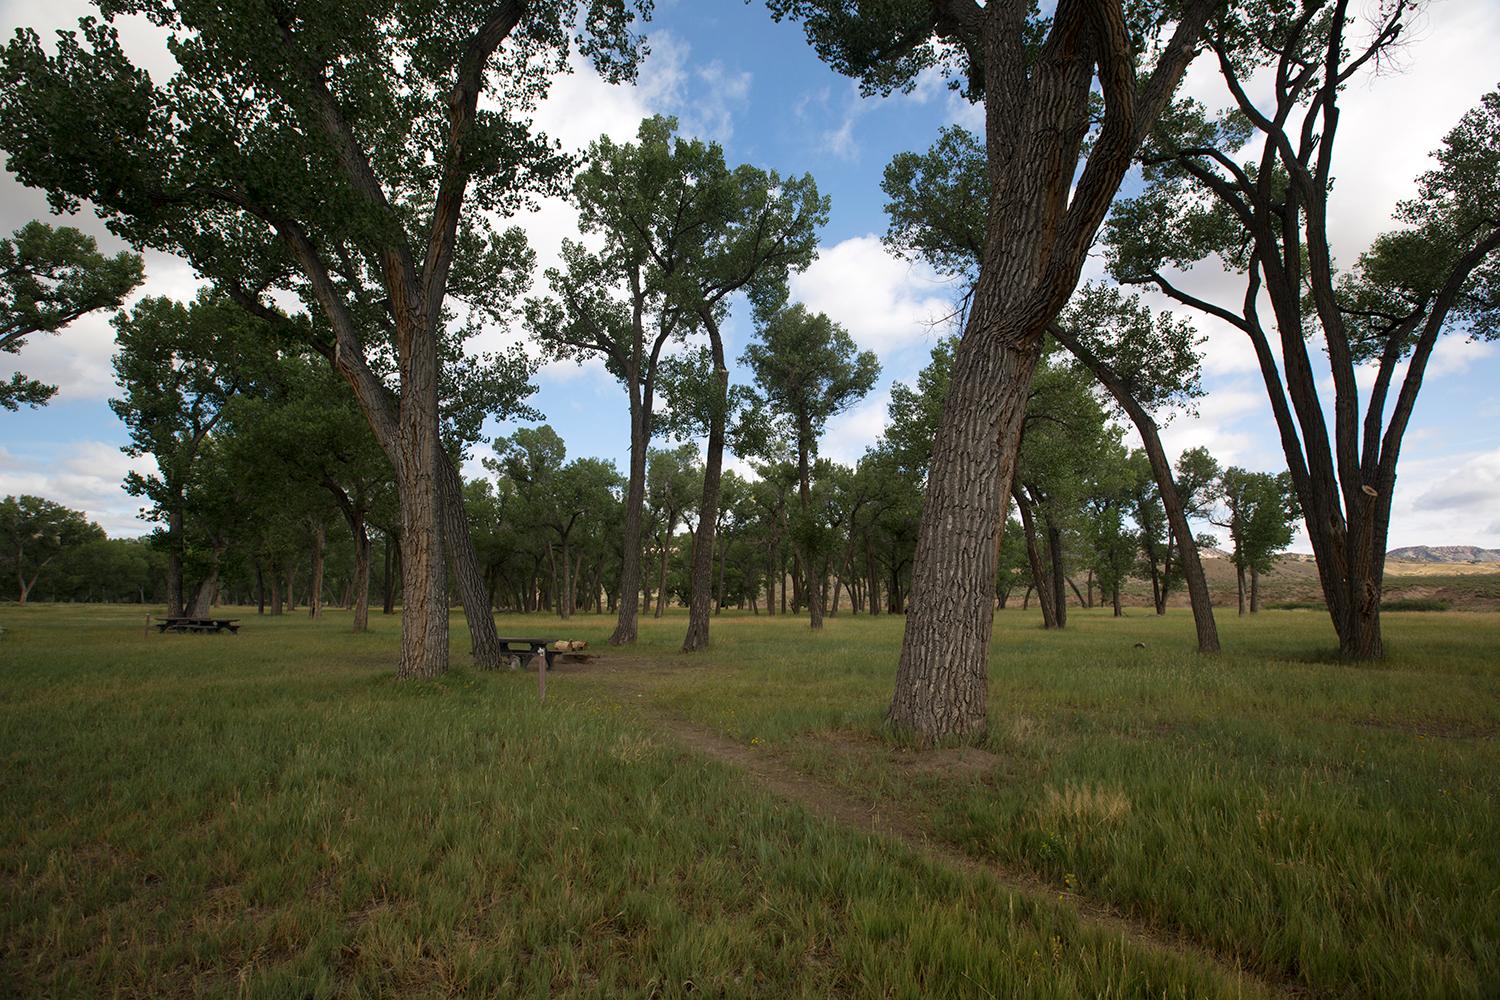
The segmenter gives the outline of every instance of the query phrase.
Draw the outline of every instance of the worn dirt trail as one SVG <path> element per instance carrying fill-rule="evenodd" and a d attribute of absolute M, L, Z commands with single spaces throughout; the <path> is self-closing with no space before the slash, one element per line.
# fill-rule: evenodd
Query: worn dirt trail
<path fill-rule="evenodd" d="M 750 747 L 699 724 L 666 713 L 649 702 L 650 676 L 668 674 L 684 668 L 611 656 L 590 670 L 623 704 L 634 708 L 683 748 L 737 768 L 773 794 L 827 820 L 870 834 L 895 839 L 928 859 L 971 876 L 989 878 L 1008 891 L 1036 900 L 1060 903 L 1072 909 L 1084 925 L 1120 937 L 1141 948 L 1185 958 L 1201 966 L 1215 968 L 1249 994 L 1303 998 L 1313 994 L 1302 985 L 1288 978 L 1261 974 L 1243 967 L 1239 960 L 1125 915 L 1103 904 L 1057 888 L 1025 872 L 974 858 L 955 848 L 931 838 L 915 817 L 902 811 L 897 803 L 873 804 L 859 800 L 838 788 L 804 774 L 778 758 L 773 750 Z"/>

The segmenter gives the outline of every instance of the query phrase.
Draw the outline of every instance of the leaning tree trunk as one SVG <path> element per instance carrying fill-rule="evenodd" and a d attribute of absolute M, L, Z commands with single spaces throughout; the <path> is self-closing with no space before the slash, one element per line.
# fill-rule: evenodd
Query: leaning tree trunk
<path fill-rule="evenodd" d="M 889 718 L 896 728 L 925 743 L 981 731 L 987 717 L 987 666 L 994 611 L 995 542 L 1004 494 L 1009 490 L 1017 456 L 1019 434 L 1041 345 L 1041 331 L 1006 330 L 1004 322 L 991 323 L 986 304 L 993 297 L 982 278 L 967 332 L 957 345 L 950 382 L 934 444 L 921 516 L 910 589 L 912 593 Z"/>
<path fill-rule="evenodd" d="M 463 503 L 462 482 L 456 469 L 446 452 L 441 452 L 438 459 L 441 515 L 445 549 L 453 570 L 471 639 L 471 655 L 476 665 L 483 669 L 499 669 L 503 660 L 494 620 Z"/>
<path fill-rule="evenodd" d="M 207 574 L 199 584 L 187 612 L 190 617 L 206 617 L 212 614 L 213 601 L 218 588 L 219 568 L 216 561 Z"/>
<path fill-rule="evenodd" d="M 1154 419 L 1133 397 L 1123 379 L 1061 324 L 1053 322 L 1049 328 L 1055 338 L 1079 360 L 1109 392 L 1131 419 L 1141 438 L 1172 532 L 1181 554 L 1182 569 L 1188 588 L 1200 653 L 1219 652 L 1220 645 L 1212 609 L 1211 597 L 1196 540 L 1193 535 Z M 1158 614 L 1165 614 L 1165 586 L 1156 599 Z M 1155 588 L 1155 568 L 1153 559 L 1153 584 Z"/>
<path fill-rule="evenodd" d="M 1054 592 L 1042 560 L 1030 503 L 1020 488 L 1013 487 L 1012 492 L 1022 524 L 1029 566 L 1042 615 L 1044 628 L 1049 629 L 1059 627 L 1054 602 Z"/>
<path fill-rule="evenodd" d="M 1250 580 L 1250 604 L 1249 609 L 1252 614 L 1258 613 L 1260 609 L 1259 604 L 1259 573 L 1256 567 L 1252 565 L 1249 570 Z"/>
<path fill-rule="evenodd" d="M 1246 576 L 1245 567 L 1236 559 L 1236 566 L 1237 589 L 1238 605 L 1238 612 L 1240 616 L 1244 616 L 1247 610 L 1246 605 Z"/>
<path fill-rule="evenodd" d="M 212 607 L 218 587 L 220 571 L 220 562 L 224 548 L 223 543 L 216 543 L 211 550 L 211 560 L 208 573 L 200 583 L 187 610 L 188 615 L 194 617 L 208 617 L 212 612 Z"/>
<path fill-rule="evenodd" d="M 719 405 L 713 406 L 709 429 L 703 486 L 694 544 L 690 583 L 689 622 L 682 649 L 686 652 L 694 652 L 708 647 L 711 616 L 713 555 L 722 475 L 723 455 L 725 444 L 725 415 L 729 376 L 717 327 L 710 324 L 711 344 L 715 369 L 716 392 Z"/>

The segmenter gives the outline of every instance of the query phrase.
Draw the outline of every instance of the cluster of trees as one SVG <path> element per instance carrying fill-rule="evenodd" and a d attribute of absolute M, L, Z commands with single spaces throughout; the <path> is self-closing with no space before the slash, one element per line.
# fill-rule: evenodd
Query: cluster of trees
<path fill-rule="evenodd" d="M 1500 96 L 1492 92 L 1449 134 L 1394 230 L 1341 270 L 1328 234 L 1328 200 L 1342 91 L 1396 45 L 1418 2 L 1386 0 L 1364 11 L 1358 39 L 1346 1 L 1062 2 L 1046 8 L 962 0 L 863 5 L 837 0 L 767 0 L 771 15 L 800 22 L 818 55 L 870 93 L 891 93 L 934 71 L 983 109 L 983 135 L 947 130 L 930 151 L 898 156 L 886 173 L 891 246 L 962 278 L 961 329 L 915 386 L 893 396 L 891 431 L 853 470 L 816 455 L 821 424 L 870 388 L 876 368 L 835 325 L 787 300 L 788 276 L 810 263 L 828 206 L 811 179 L 726 162 L 719 146 L 678 138 L 670 119 L 647 120 L 634 143 L 595 142 L 580 162 L 534 131 L 529 117 L 575 46 L 610 81 L 630 78 L 644 49 L 634 29 L 648 1 L 273 7 L 228 15 L 212 3 L 125 0 L 107 14 L 142 13 L 172 32 L 178 72 L 160 84 L 130 62 L 108 17 L 84 20 L 50 51 L 24 29 L 0 53 L 0 142 L 16 175 L 68 210 L 87 200 L 119 236 L 187 258 L 213 289 L 192 306 L 150 301 L 120 320 L 122 405 L 136 451 L 156 455 L 159 473 L 130 483 L 162 522 L 169 603 L 187 607 L 221 589 L 232 550 L 276 581 L 296 548 L 318 579 L 332 509 L 349 528 L 358 579 L 370 578 L 370 525 L 395 546 L 403 596 L 400 676 L 431 676 L 446 668 L 449 591 L 462 601 L 481 665 L 499 662 L 489 610 L 497 599 L 566 612 L 615 600 L 618 643 L 634 641 L 641 594 L 673 592 L 691 608 L 684 649 L 703 647 L 716 601 L 787 588 L 815 625 L 841 601 L 909 612 L 889 718 L 921 742 L 966 735 L 983 726 L 995 594 L 1024 576 L 1057 626 L 1081 569 L 1111 600 L 1128 572 L 1148 575 L 1160 606 L 1179 576 L 1191 599 L 1200 650 L 1219 646 L 1191 517 L 1218 510 L 1252 594 L 1292 510 L 1302 515 L 1342 651 L 1350 657 L 1380 656 L 1379 597 L 1397 456 L 1436 339 L 1454 329 L 1493 338 L 1500 266 Z M 469 358 L 461 345 L 478 323 L 520 320 L 548 357 L 601 360 L 628 394 L 632 452 L 625 474 L 566 452 L 539 427 L 496 442 L 493 483 L 463 485 L 458 473 L 485 415 L 523 415 L 529 373 L 525 357 Z M 1244 332 L 1259 361 L 1288 467 L 1271 483 L 1191 455 L 1170 464 L 1157 424 L 1198 394 L 1196 340 L 1186 323 L 1151 313 L 1119 287 L 1144 284 Z M 521 302 L 534 262 L 522 234 L 497 222 L 538 194 L 570 194 L 588 240 L 567 244 L 541 295 Z M 735 300 L 752 307 L 759 337 L 744 359 L 756 384 L 733 387 L 721 327 Z M 1209 259 L 1244 277 L 1242 300 L 1209 302 L 1182 288 L 1179 272 Z M 1227 105 L 1219 111 L 1174 95 L 1187 66 L 1200 56 L 1218 64 Z M 1086 255 L 1101 237 L 1114 284 L 1077 288 Z M 657 436 L 704 440 L 701 470 L 682 451 L 652 451 Z M 725 475 L 726 447 L 759 463 L 756 484 Z M 1123 448 L 1111 418 L 1130 421 L 1144 442 L 1138 455 Z M 1144 170 L 1145 189 L 1125 201 L 1116 194 L 1130 169 Z M 1326 399 L 1309 344 L 1321 345 L 1334 389 Z M 153 355 L 155 331 L 171 328 L 174 347 Z M 1358 371 L 1374 375 L 1361 412 Z M 308 424 L 296 406 L 329 407 Z"/>

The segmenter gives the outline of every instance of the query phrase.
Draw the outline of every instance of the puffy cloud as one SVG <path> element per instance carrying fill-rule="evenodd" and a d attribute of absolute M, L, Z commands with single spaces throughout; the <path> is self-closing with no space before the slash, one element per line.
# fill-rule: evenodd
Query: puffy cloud
<path fill-rule="evenodd" d="M 1487 547 L 1500 547 L 1500 522 L 1495 519 L 1495 511 L 1500 509 L 1500 449 L 1427 456 L 1415 448 L 1402 461 L 1393 507 L 1390 547 L 1420 544 L 1475 544 Z"/>
<path fill-rule="evenodd" d="M 871 234 L 852 238 L 822 249 L 811 267 L 791 279 L 791 296 L 812 310 L 825 313 L 844 326 L 859 345 L 883 355 L 919 344 L 927 347 L 938 335 L 941 322 L 952 313 L 951 283 L 924 265 L 903 261 L 890 252 L 875 235 Z"/>
<path fill-rule="evenodd" d="M 141 503 L 123 492 L 121 484 L 127 472 L 151 473 L 155 471 L 155 459 L 126 457 L 115 444 L 86 440 L 66 445 L 61 458 L 20 456 L 0 448 L 0 495 L 32 494 L 42 496 L 71 508 L 81 510 L 102 526 L 111 537 L 130 537 L 146 533 L 151 527 L 136 516 Z"/>
<path fill-rule="evenodd" d="M 819 443 L 819 456 L 848 465 L 853 465 L 884 432 L 891 391 L 887 388 L 873 394 L 830 420 Z"/>

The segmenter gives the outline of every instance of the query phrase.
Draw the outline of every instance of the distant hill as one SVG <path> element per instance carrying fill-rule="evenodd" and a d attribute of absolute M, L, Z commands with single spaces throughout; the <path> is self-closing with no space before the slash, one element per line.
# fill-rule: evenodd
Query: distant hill
<path fill-rule="evenodd" d="M 1388 551 L 1387 559 L 1391 561 L 1425 563 L 1500 563 L 1500 549 L 1486 549 L 1475 546 L 1409 546 Z"/>

